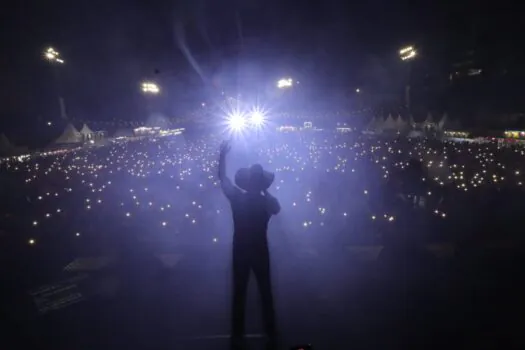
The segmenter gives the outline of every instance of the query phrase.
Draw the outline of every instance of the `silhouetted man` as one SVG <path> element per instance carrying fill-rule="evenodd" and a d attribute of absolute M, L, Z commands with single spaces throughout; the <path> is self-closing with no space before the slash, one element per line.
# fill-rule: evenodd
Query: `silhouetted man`
<path fill-rule="evenodd" d="M 270 263 L 267 236 L 266 237 L 268 223 L 272 215 L 278 214 L 280 210 L 280 205 L 276 198 L 271 195 L 267 191 L 274 179 L 274 174 L 264 171 L 261 165 L 256 164 L 248 168 L 240 168 L 235 175 L 235 186 L 226 175 L 226 155 L 230 150 L 230 146 L 227 142 L 223 142 L 220 149 L 219 174 L 222 190 L 230 202 L 232 210 L 234 226 L 233 249 L 233 289 L 232 320 L 232 348 L 242 348 L 243 344 L 245 316 L 245 304 L 250 271 L 253 271 L 257 280 L 261 297 L 265 331 L 269 339 L 268 348 L 275 347 L 276 339 L 275 318 L 270 273 Z"/>

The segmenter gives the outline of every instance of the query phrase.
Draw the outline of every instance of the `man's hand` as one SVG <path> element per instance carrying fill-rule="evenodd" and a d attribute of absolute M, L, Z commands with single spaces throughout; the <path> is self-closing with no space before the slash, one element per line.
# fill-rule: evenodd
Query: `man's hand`
<path fill-rule="evenodd" d="M 218 173 L 222 189 L 227 198 L 231 200 L 235 197 L 241 193 L 241 190 L 235 186 L 233 184 L 230 179 L 226 175 L 226 154 L 230 151 L 231 147 L 228 141 L 223 141 L 220 146 L 219 170 Z"/>
<path fill-rule="evenodd" d="M 220 146 L 220 155 L 222 156 L 226 156 L 224 155 L 228 154 L 231 149 L 231 147 L 228 141 L 223 141 Z"/>

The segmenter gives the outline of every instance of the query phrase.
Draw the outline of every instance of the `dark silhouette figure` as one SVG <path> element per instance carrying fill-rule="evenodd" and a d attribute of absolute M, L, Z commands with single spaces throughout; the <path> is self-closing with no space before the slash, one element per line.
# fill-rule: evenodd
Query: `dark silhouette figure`
<path fill-rule="evenodd" d="M 235 186 L 225 174 L 226 162 L 226 156 L 230 149 L 230 145 L 224 141 L 220 148 L 219 175 L 222 190 L 230 202 L 232 210 L 234 226 L 233 249 L 233 288 L 232 319 L 232 348 L 242 348 L 244 334 L 245 312 L 245 304 L 250 271 L 253 271 L 257 281 L 262 303 L 262 308 L 265 330 L 269 340 L 268 347 L 273 348 L 276 341 L 276 331 L 274 307 L 270 270 L 270 260 L 266 233 L 268 224 L 271 216 L 279 213 L 280 205 L 276 198 L 269 194 L 267 190 L 273 181 L 275 175 L 264 170 L 261 165 L 257 164 L 249 168 L 243 168 L 238 170 L 235 176 Z"/>

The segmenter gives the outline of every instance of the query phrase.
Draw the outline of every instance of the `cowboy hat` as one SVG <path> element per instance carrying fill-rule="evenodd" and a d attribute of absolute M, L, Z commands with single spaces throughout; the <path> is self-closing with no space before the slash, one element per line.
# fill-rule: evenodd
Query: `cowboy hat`
<path fill-rule="evenodd" d="M 240 188 L 246 191 L 254 188 L 254 185 L 260 188 L 261 191 L 267 190 L 272 184 L 275 178 L 275 174 L 267 171 L 259 164 L 255 164 L 248 168 L 241 168 L 236 172 L 235 177 L 235 184 Z"/>

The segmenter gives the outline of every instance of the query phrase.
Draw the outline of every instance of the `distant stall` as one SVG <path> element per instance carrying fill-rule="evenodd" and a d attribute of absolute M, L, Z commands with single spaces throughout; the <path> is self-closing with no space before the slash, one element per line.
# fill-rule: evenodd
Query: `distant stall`
<path fill-rule="evenodd" d="M 505 138 L 514 139 L 524 139 L 525 141 L 525 131 L 511 130 L 506 130 L 508 131 L 504 131 L 504 136 Z"/>
<path fill-rule="evenodd" d="M 298 130 L 298 128 L 293 126 L 285 125 L 277 128 L 277 131 L 282 132 L 293 132 Z"/>
<path fill-rule="evenodd" d="M 133 131 L 136 137 L 137 136 L 155 136 L 159 135 L 160 131 L 161 131 L 161 127 L 150 127 L 142 126 L 144 127 L 139 127 L 134 129 Z"/>

